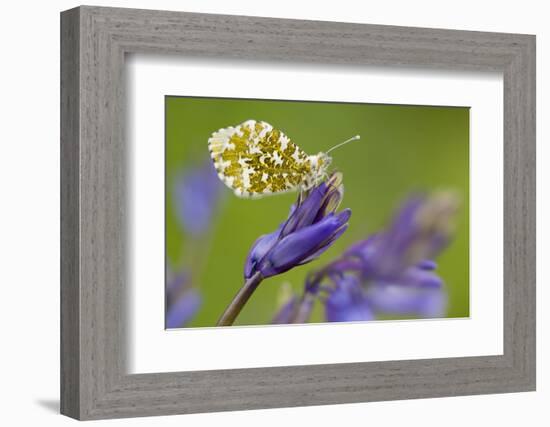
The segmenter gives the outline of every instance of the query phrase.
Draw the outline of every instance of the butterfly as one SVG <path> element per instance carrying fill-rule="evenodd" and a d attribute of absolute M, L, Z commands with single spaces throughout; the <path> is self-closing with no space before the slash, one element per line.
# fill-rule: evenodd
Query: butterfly
<path fill-rule="evenodd" d="M 214 132 L 208 140 L 208 146 L 213 163 L 219 177 L 239 198 L 256 198 L 272 194 L 278 194 L 294 191 L 306 191 L 321 182 L 327 175 L 332 160 L 328 153 L 334 149 L 346 143 L 359 139 L 358 135 L 332 148 L 325 153 L 321 152 L 314 155 L 309 155 L 289 139 L 283 132 L 264 121 L 248 120 L 238 125 L 222 128 Z"/>

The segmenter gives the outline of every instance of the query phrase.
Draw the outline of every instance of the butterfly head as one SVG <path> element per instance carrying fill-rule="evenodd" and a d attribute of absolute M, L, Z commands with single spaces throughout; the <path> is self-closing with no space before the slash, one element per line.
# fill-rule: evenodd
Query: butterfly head
<path fill-rule="evenodd" d="M 349 143 L 360 139 L 360 135 L 356 135 L 351 138 L 334 146 L 325 152 L 319 152 L 317 155 L 309 156 L 310 163 L 311 169 L 311 173 L 310 177 L 306 181 L 306 190 L 318 184 L 322 181 L 327 178 L 328 174 L 328 169 L 333 159 L 327 154 L 340 147 Z"/>
<path fill-rule="evenodd" d="M 311 168 L 311 173 L 310 178 L 306 184 L 307 188 L 310 188 L 318 184 L 325 179 L 328 175 L 328 169 L 332 161 L 332 158 L 324 152 L 320 152 L 317 154 L 309 157 Z"/>

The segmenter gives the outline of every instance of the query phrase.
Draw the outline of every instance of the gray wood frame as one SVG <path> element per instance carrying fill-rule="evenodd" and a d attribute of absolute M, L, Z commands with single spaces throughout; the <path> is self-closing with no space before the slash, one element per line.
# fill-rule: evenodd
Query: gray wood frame
<path fill-rule="evenodd" d="M 84 6 L 61 13 L 61 413 L 79 419 L 94 419 L 329 404 L 476 394 L 535 390 L 535 36 L 525 35 L 368 25 L 94 7 Z M 128 375 L 125 370 L 126 204 L 126 172 L 124 61 L 126 53 L 164 53 L 194 56 L 288 61 L 327 64 L 412 66 L 457 70 L 487 70 L 504 72 L 504 355 L 494 356 L 209 371 Z"/>

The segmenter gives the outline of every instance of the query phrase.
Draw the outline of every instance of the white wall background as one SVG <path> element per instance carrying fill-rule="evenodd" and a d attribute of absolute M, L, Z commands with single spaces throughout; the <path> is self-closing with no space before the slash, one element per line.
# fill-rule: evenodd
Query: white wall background
<path fill-rule="evenodd" d="M 58 0 L 47 2 L 6 2 L 2 8 L 1 38 L 2 50 L 0 73 L 0 145 L 0 307 L 1 343 L 0 360 L 3 371 L 0 377 L 0 424 L 10 426 L 29 425 L 54 426 L 74 423 L 69 419 L 58 415 L 59 339 L 59 75 L 59 11 L 76 6 L 79 2 Z M 545 2 L 533 0 L 513 1 L 394 1 L 376 2 L 341 0 L 335 2 L 280 0 L 268 2 L 256 0 L 196 0 L 118 1 L 95 1 L 99 5 L 310 19 L 537 34 L 538 76 L 538 236 L 538 391 L 534 393 L 464 397 L 226 413 L 108 421 L 103 423 L 118 426 L 203 426 L 232 425 L 257 426 L 313 424 L 317 427 L 349 424 L 354 425 L 460 426 L 488 424 L 502 426 L 544 426 L 550 423 L 550 372 L 547 361 L 550 348 L 550 337 L 548 333 L 550 293 L 545 286 L 550 278 L 544 266 L 550 255 L 549 227 L 550 209 L 549 190 L 550 168 L 542 169 L 550 159 L 550 149 L 548 145 L 549 127 L 544 121 L 550 114 L 547 77 L 550 73 L 550 30 Z"/>

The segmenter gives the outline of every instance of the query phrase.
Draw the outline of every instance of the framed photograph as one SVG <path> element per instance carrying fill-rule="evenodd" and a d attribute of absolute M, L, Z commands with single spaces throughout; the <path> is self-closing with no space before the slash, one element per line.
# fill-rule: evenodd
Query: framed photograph
<path fill-rule="evenodd" d="M 526 391 L 535 390 L 535 36 L 527 35 L 384 26 L 82 6 L 61 13 L 61 258 L 61 412 L 82 420 Z"/>
<path fill-rule="evenodd" d="M 248 325 L 283 324 L 328 321 L 353 321 L 469 317 L 469 107 L 429 106 L 227 98 L 167 96 L 165 102 L 166 214 L 166 328 L 211 327 L 221 324 Z M 252 295 L 233 296 L 243 280 L 255 288 Z M 251 280 L 255 272 L 261 272 L 261 283 L 271 278 L 272 285 L 258 285 Z M 318 173 L 314 165 L 326 155 L 330 165 Z M 344 140 L 337 134 L 348 131 L 364 137 Z M 278 261 L 280 244 L 291 260 Z M 303 216 L 305 223 L 290 232 L 293 223 Z M 334 208 L 324 209 L 324 198 L 333 199 Z M 323 142 L 331 153 L 316 154 Z M 268 122 L 279 123 L 294 139 Z M 247 119 L 250 115 L 266 118 L 269 122 Z M 337 150 L 328 146 L 331 140 L 341 143 Z M 305 215 L 320 215 L 317 221 L 308 221 Z M 287 229 L 275 235 L 282 221 Z M 265 253 L 259 248 L 273 239 Z M 309 179 L 327 183 L 325 189 Z M 390 211 L 398 198 L 397 214 Z M 222 317 L 231 300 L 235 305 Z M 238 124 L 233 127 L 223 127 L 226 122 Z M 333 261 L 311 263 L 322 258 Z M 329 226 L 332 216 L 339 219 Z"/>

